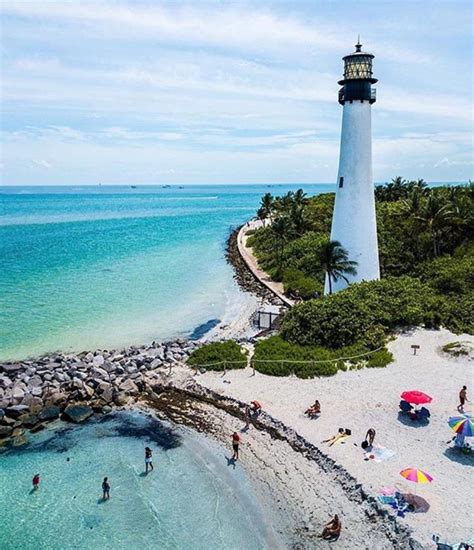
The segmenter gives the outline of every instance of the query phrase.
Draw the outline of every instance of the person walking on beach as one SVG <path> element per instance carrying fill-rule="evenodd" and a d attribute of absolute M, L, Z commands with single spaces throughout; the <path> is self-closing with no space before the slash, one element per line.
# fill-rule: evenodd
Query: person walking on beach
<path fill-rule="evenodd" d="M 152 461 L 152 450 L 148 447 L 146 447 L 145 450 L 145 464 L 146 472 L 147 474 L 150 468 L 151 472 L 154 469 Z"/>
<path fill-rule="evenodd" d="M 104 477 L 103 484 L 102 482 L 103 497 L 103 501 L 108 500 L 110 497 L 110 485 L 108 481 L 108 477 Z"/>
<path fill-rule="evenodd" d="M 36 473 L 32 479 L 32 483 L 34 491 L 35 490 L 39 489 L 40 479 L 40 475 L 38 472 L 37 475 Z"/>
<path fill-rule="evenodd" d="M 464 385 L 460 391 L 459 394 L 459 399 L 460 403 L 457 408 L 459 412 L 464 413 L 464 406 L 467 399 L 467 386 Z"/>
<path fill-rule="evenodd" d="M 232 442 L 233 454 L 232 459 L 236 462 L 239 458 L 239 449 L 240 437 L 238 433 L 234 431 L 232 438 Z"/>

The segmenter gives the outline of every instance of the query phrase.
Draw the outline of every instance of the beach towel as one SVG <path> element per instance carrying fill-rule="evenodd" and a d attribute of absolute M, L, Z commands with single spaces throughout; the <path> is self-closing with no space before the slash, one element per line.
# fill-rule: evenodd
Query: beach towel
<path fill-rule="evenodd" d="M 389 505 L 396 504 L 396 501 L 394 497 L 392 496 L 384 495 L 380 495 L 379 494 L 378 499 L 381 504 Z"/>
<path fill-rule="evenodd" d="M 372 460 L 376 462 L 381 462 L 389 459 L 395 455 L 395 452 L 387 448 L 381 446 L 375 445 L 370 452 L 366 452 L 364 455 L 366 459 Z"/>

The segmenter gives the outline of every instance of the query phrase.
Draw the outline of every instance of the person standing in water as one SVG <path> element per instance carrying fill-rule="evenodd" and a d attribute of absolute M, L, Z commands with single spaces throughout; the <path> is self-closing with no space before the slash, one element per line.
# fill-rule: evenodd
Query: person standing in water
<path fill-rule="evenodd" d="M 154 469 L 152 461 L 152 450 L 148 447 L 146 447 L 145 450 L 145 464 L 146 472 L 147 474 L 150 468 L 151 472 Z"/>
<path fill-rule="evenodd" d="M 236 461 L 237 460 L 239 459 L 239 449 L 240 437 L 238 433 L 234 431 L 232 438 L 232 442 L 233 454 L 232 459 Z"/>
<path fill-rule="evenodd" d="M 32 483 L 34 491 L 35 490 L 39 489 L 40 479 L 40 475 L 38 472 L 37 475 L 36 473 L 32 479 Z"/>
<path fill-rule="evenodd" d="M 103 499 L 104 501 L 109 499 L 110 497 L 110 485 L 108 481 L 108 477 L 105 477 L 102 484 L 103 495 Z"/>

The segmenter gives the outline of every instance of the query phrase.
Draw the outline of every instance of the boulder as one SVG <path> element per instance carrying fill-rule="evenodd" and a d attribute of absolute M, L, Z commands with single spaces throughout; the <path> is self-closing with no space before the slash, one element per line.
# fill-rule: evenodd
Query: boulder
<path fill-rule="evenodd" d="M 83 405 L 70 405 L 63 411 L 62 418 L 68 421 L 75 423 L 79 423 L 84 421 L 88 419 L 93 413 L 93 411 L 91 407 Z"/>
<path fill-rule="evenodd" d="M 14 447 L 19 447 L 27 444 L 28 442 L 27 438 L 23 435 L 19 435 L 15 437 L 14 437 L 11 443 L 11 446 Z"/>
<path fill-rule="evenodd" d="M 103 356 L 104 355 L 98 355 L 94 357 L 93 356 L 92 362 L 95 368 L 96 367 L 100 367 L 104 364 L 105 360 Z"/>
<path fill-rule="evenodd" d="M 39 423 L 32 427 L 30 431 L 33 433 L 35 433 L 44 429 L 45 429 L 46 425 L 42 423 Z"/>
<path fill-rule="evenodd" d="M 119 392 L 115 397 L 115 404 L 118 406 L 126 406 L 130 399 L 128 395 L 124 392 Z"/>
<path fill-rule="evenodd" d="M 34 414 L 25 414 L 27 415 L 23 415 L 17 420 L 21 421 L 23 426 L 29 429 L 34 427 L 38 422 L 38 416 Z"/>
<path fill-rule="evenodd" d="M 31 412 L 36 412 L 43 408 L 43 400 L 39 397 L 34 396 L 30 394 L 26 394 L 21 403 L 23 405 L 27 405 L 29 408 Z"/>
<path fill-rule="evenodd" d="M 28 385 L 29 389 L 33 389 L 31 388 L 42 386 L 42 384 L 43 382 L 41 377 L 37 375 L 34 375 L 30 377 L 28 381 Z"/>
<path fill-rule="evenodd" d="M 6 376 L 0 375 L 0 388 L 6 388 L 12 385 L 12 381 Z"/>
<path fill-rule="evenodd" d="M 106 379 L 108 379 L 108 374 L 106 370 L 99 367 L 93 367 L 91 370 L 92 375 L 97 378 Z"/>
<path fill-rule="evenodd" d="M 86 394 L 87 398 L 92 398 L 94 394 L 95 393 L 93 388 L 90 386 L 84 383 L 83 388 L 84 393 Z"/>
<path fill-rule="evenodd" d="M 13 428 L 9 426 L 0 425 L 0 438 L 5 438 L 10 436 L 13 430 Z"/>
<path fill-rule="evenodd" d="M 107 403 L 109 403 L 113 401 L 113 398 L 114 394 L 112 386 L 110 386 L 103 391 L 101 395 L 101 399 L 102 399 Z"/>
<path fill-rule="evenodd" d="M 50 407 L 46 407 L 41 411 L 40 411 L 38 415 L 38 419 L 41 421 L 48 420 L 53 420 L 59 417 L 60 413 L 60 408 L 56 406 L 48 406 Z"/>
<path fill-rule="evenodd" d="M 8 407 L 5 412 L 7 416 L 8 416 L 15 419 L 19 418 L 22 414 L 24 414 L 29 411 L 29 407 L 26 405 L 13 405 L 15 406 Z"/>
<path fill-rule="evenodd" d="M 41 397 L 43 392 L 43 388 L 41 387 L 33 387 L 31 390 L 30 394 L 36 397 Z"/>
<path fill-rule="evenodd" d="M 122 382 L 120 386 L 120 390 L 127 393 L 131 395 L 136 395 L 138 392 L 138 387 L 132 380 L 128 379 L 123 382 Z"/>

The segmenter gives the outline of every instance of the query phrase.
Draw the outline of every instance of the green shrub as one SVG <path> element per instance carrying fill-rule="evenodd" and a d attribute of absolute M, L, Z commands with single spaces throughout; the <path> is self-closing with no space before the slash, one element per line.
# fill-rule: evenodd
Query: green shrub
<path fill-rule="evenodd" d="M 301 271 L 295 268 L 284 270 L 283 277 L 284 292 L 288 295 L 299 297 L 304 299 L 315 298 L 316 293 L 322 293 L 322 285 L 317 283 L 315 280 L 307 276 Z"/>
<path fill-rule="evenodd" d="M 202 346 L 192 352 L 187 361 L 188 365 L 192 366 L 209 365 L 204 367 L 208 370 L 222 371 L 226 369 L 234 369 L 243 368 L 247 365 L 246 350 L 239 345 L 235 341 L 230 340 L 222 342 L 213 342 Z"/>
<path fill-rule="evenodd" d="M 282 327 L 282 335 L 287 341 L 303 345 L 317 345 L 333 349 L 339 348 L 361 341 L 367 346 L 372 349 L 380 346 L 384 338 L 384 333 L 399 326 L 413 326 L 421 324 L 429 312 L 442 314 L 443 302 L 429 286 L 414 278 L 406 276 L 354 284 L 342 291 L 319 300 L 312 300 L 295 306 L 285 317 Z"/>
<path fill-rule="evenodd" d="M 455 296 L 450 296 L 445 303 L 442 324 L 447 328 L 457 334 L 463 333 L 474 334 L 474 292 L 470 292 L 472 293 Z"/>
<path fill-rule="evenodd" d="M 370 368 L 378 367 L 384 367 L 393 362 L 393 357 L 392 353 L 385 348 L 382 349 L 372 354 L 368 357 L 367 365 L 366 366 Z"/>
<path fill-rule="evenodd" d="M 369 350 L 359 342 L 351 346 L 341 348 L 337 350 L 331 350 L 318 346 L 304 346 L 289 343 L 277 335 L 257 342 L 254 355 L 252 359 L 252 363 L 256 370 L 265 374 L 276 376 L 287 376 L 293 374 L 300 378 L 309 378 L 317 376 L 332 376 L 339 370 L 347 370 L 347 363 L 358 367 L 363 366 L 363 357 L 347 361 L 343 359 L 367 354 Z M 380 364 L 383 358 L 379 357 Z"/>

